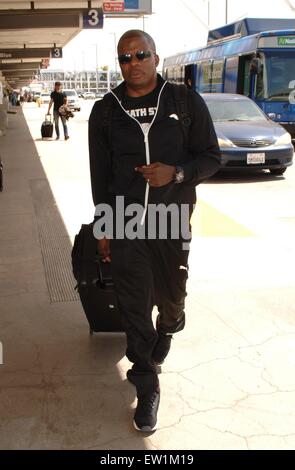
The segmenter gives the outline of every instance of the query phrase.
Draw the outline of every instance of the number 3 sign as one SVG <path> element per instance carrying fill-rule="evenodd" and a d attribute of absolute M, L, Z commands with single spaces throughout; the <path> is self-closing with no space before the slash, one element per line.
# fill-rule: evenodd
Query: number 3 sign
<path fill-rule="evenodd" d="M 62 48 L 56 47 L 51 49 L 51 58 L 62 58 Z"/>
<path fill-rule="evenodd" d="M 100 8 L 96 9 L 92 8 L 87 11 L 87 12 L 83 14 L 83 29 L 102 29 L 103 27 L 103 10 Z"/>

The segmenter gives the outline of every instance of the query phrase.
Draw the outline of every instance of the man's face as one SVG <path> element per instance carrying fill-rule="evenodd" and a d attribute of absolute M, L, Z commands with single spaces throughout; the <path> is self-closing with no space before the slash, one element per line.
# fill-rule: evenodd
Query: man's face
<path fill-rule="evenodd" d="M 60 92 L 61 89 L 61 85 L 60 84 L 55 86 L 55 91 Z"/>
<path fill-rule="evenodd" d="M 127 54 L 132 54 L 132 61 L 125 64 L 120 64 L 122 75 L 127 84 L 135 88 L 140 88 L 148 85 L 156 78 L 156 68 L 159 62 L 159 57 L 153 51 L 151 46 L 144 37 L 130 37 L 123 40 L 118 51 L 118 55 Z M 152 52 L 151 56 L 140 61 L 135 55 L 137 51 L 150 51 Z"/>

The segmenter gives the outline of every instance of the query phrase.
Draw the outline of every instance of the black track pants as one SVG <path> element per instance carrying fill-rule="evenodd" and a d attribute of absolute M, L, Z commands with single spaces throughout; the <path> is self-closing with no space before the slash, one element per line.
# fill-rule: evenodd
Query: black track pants
<path fill-rule="evenodd" d="M 138 379 L 136 384 L 138 393 L 145 393 L 156 388 L 158 384 L 158 379 L 155 366 L 152 361 L 152 354 L 158 337 L 158 333 L 153 326 L 152 317 L 153 306 L 157 305 L 159 312 L 159 320 L 158 331 L 174 333 L 183 329 L 185 322 L 184 304 L 186 293 L 186 283 L 188 275 L 188 257 L 189 251 L 183 249 L 183 243 L 181 239 L 156 240 L 142 239 L 112 239 L 111 244 L 111 254 L 114 283 L 120 311 L 123 317 L 127 338 L 127 345 L 126 356 L 133 364 L 133 370 Z"/>

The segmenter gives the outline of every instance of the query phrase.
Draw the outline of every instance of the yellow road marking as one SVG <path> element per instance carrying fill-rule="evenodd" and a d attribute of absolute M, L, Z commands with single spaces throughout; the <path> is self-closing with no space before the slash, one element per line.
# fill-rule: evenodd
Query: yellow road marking
<path fill-rule="evenodd" d="M 217 209 L 201 200 L 198 200 L 196 207 L 191 219 L 192 229 L 192 236 L 215 237 L 255 237 L 256 234 L 243 225 Z"/>

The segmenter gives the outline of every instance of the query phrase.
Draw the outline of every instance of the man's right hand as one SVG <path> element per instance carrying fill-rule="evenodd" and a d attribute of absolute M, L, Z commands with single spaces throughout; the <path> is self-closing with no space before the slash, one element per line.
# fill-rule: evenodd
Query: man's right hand
<path fill-rule="evenodd" d="M 111 262 L 110 249 L 110 240 L 105 237 L 102 239 L 98 240 L 98 251 L 99 255 L 102 259 L 103 262 Z"/>

